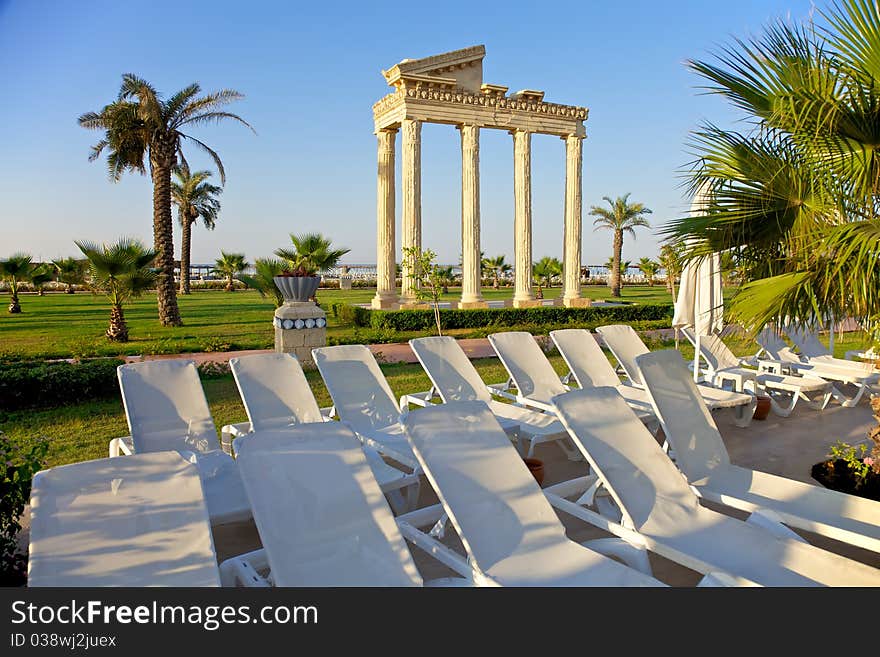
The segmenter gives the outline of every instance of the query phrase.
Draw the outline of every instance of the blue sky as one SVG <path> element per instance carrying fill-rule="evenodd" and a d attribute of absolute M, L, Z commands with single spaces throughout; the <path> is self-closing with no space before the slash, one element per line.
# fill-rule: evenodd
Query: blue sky
<path fill-rule="evenodd" d="M 545 91 L 547 101 L 587 106 L 590 110 L 584 152 L 584 264 L 603 264 L 610 254 L 610 233 L 593 232 L 588 207 L 627 192 L 653 210 L 650 220 L 655 227 L 687 210 L 680 173 L 690 159 L 686 136 L 704 120 L 732 127 L 738 117 L 719 99 L 699 94 L 699 79 L 684 66 L 687 59 L 704 59 L 733 38 L 756 34 L 769 21 L 779 17 L 806 18 L 813 4 L 805 0 L 651 1 L 373 3 L 228 1 L 62 2 L 0 0 L 0 257 L 22 249 L 44 259 L 77 254 L 73 239 L 106 241 L 130 234 L 152 243 L 150 178 L 127 174 L 120 183 L 109 183 L 103 163 L 88 163 L 88 150 L 100 135 L 77 126 L 80 113 L 99 109 L 116 96 L 122 72 L 134 72 L 169 94 L 196 80 L 207 90 L 229 87 L 247 96 L 230 108 L 252 123 L 257 135 L 236 124 L 204 127 L 194 133 L 221 153 L 228 177 L 216 230 L 195 229 L 193 240 L 193 262 L 212 262 L 221 249 L 243 251 L 251 261 L 287 244 L 289 232 L 321 231 L 351 250 L 347 263 L 375 263 L 375 140 L 370 106 L 389 91 L 380 72 L 404 58 L 417 58 L 476 44 L 485 44 L 484 82 Z M 437 251 L 440 262 L 457 263 L 460 250 L 460 138 L 452 126 L 426 125 L 423 131 L 423 246 Z M 506 132 L 483 130 L 481 144 L 482 246 L 487 255 L 513 254 L 512 139 Z M 533 187 L 534 257 L 561 256 L 564 182 L 564 142 L 540 134 L 533 139 Z M 625 259 L 657 255 L 657 237 L 645 230 L 625 244 Z M 210 163 L 193 151 L 190 164 L 201 169 Z"/>

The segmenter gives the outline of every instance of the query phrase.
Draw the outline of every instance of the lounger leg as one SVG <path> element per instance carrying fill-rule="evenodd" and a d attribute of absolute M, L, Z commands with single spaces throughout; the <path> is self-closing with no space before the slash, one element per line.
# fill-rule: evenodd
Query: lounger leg
<path fill-rule="evenodd" d="M 848 408 L 856 406 L 861 399 L 867 387 L 866 385 L 862 384 L 858 386 L 858 392 L 851 398 L 849 398 L 835 386 L 832 386 L 831 393 L 835 400 L 839 402 L 842 407 Z"/>
<path fill-rule="evenodd" d="M 751 404 L 738 406 L 732 409 L 734 417 L 734 423 L 737 427 L 744 428 L 748 427 L 750 425 L 753 418 L 757 402 L 757 397 L 753 397 Z"/>
<path fill-rule="evenodd" d="M 833 394 L 833 385 L 832 389 L 822 395 L 821 401 L 814 401 L 809 399 L 804 393 L 800 393 L 808 403 L 810 407 L 816 410 L 822 410 L 826 408 Z"/>
<path fill-rule="evenodd" d="M 774 396 L 768 392 L 768 395 L 770 399 L 772 409 L 776 415 L 783 417 L 789 417 L 796 405 L 799 398 L 799 394 L 792 393 L 790 403 L 787 407 L 783 407 L 778 404 Z"/>

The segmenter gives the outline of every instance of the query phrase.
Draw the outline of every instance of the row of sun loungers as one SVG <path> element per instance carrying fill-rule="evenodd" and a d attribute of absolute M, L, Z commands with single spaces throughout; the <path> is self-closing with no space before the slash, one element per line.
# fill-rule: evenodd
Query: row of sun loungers
<path fill-rule="evenodd" d="M 504 385 L 487 385 L 453 338 L 421 338 L 410 343 L 431 381 L 433 390 L 396 399 L 370 351 L 361 344 L 314 349 L 314 358 L 334 405 L 321 410 L 295 357 L 283 353 L 232 359 L 231 366 L 249 421 L 224 427 L 221 433 L 232 440 L 231 455 L 222 450 L 194 365 L 184 361 L 155 361 L 119 366 L 119 378 L 131 436 L 111 442 L 111 458 L 59 467 L 37 473 L 33 487 L 29 585 L 34 586 L 150 585 L 339 586 L 497 585 L 512 586 L 657 586 L 646 553 L 657 553 L 703 575 L 700 585 L 880 585 L 880 570 L 807 544 L 794 527 L 880 553 L 880 503 L 731 465 L 710 409 L 732 408 L 738 425 L 752 416 L 754 396 L 695 384 L 678 352 L 642 350 L 622 327 L 599 331 L 630 379 L 623 384 L 588 331 L 556 331 L 551 336 L 571 370 L 564 384 L 529 333 L 494 334 L 490 339 L 510 377 Z M 539 443 L 552 441 L 590 468 L 585 476 L 540 489 L 511 438 L 529 455 Z M 264 548 L 217 564 L 210 527 L 253 517 Z M 609 537 L 580 544 L 568 539 L 553 507 L 608 532 Z M 447 565 L 458 576 L 431 582 L 422 581 L 406 541 Z M 440 501 L 434 506 L 417 508 L 422 477 L 432 486 Z M 700 498 L 751 514 L 745 522 L 704 507 Z M 458 533 L 465 555 L 440 540 L 449 525 Z M 652 433 L 662 426 L 666 452 Z"/>

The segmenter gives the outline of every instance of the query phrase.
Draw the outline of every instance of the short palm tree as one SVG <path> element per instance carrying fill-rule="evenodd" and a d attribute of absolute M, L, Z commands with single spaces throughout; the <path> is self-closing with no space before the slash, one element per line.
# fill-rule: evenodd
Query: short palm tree
<path fill-rule="evenodd" d="M 110 320 L 106 335 L 109 340 L 117 342 L 128 342 L 129 332 L 122 306 L 156 284 L 159 274 L 152 266 L 157 254 L 138 241 L 130 238 L 121 238 L 116 243 L 100 245 L 90 242 L 75 242 L 89 261 L 89 283 L 93 291 L 104 293 L 111 302 Z"/>
<path fill-rule="evenodd" d="M 11 299 L 8 308 L 8 313 L 17 314 L 22 312 L 18 295 L 19 288 L 18 287 L 20 283 L 27 280 L 32 270 L 32 256 L 20 252 L 12 255 L 8 258 L 4 260 L 0 260 L 0 277 L 8 282 Z"/>
<path fill-rule="evenodd" d="M 274 253 L 286 262 L 290 269 L 296 269 L 301 267 L 313 275 L 337 266 L 342 257 L 351 250 L 347 248 L 333 249 L 331 240 L 318 233 L 306 233 L 300 235 L 290 234 L 290 238 L 293 244 L 294 249 L 278 248 Z"/>
<path fill-rule="evenodd" d="M 66 293 L 71 294 L 75 294 L 75 286 L 85 283 L 85 262 L 71 257 L 57 260 L 52 262 L 55 269 L 58 281 L 67 285 Z"/>
<path fill-rule="evenodd" d="M 665 273 L 667 289 L 674 299 L 675 297 L 675 279 L 681 274 L 682 268 L 682 249 L 680 245 L 673 243 L 667 243 L 661 247 L 659 255 L 659 264 Z"/>
<path fill-rule="evenodd" d="M 654 278 L 660 268 L 659 262 L 654 261 L 647 257 L 642 257 L 636 265 L 645 277 L 650 287 L 654 285 Z"/>
<path fill-rule="evenodd" d="M 54 267 L 45 264 L 41 264 L 33 268 L 29 275 L 29 279 L 33 287 L 37 292 L 40 297 L 44 296 L 45 292 L 44 288 L 45 284 L 52 281 L 55 277 Z"/>
<path fill-rule="evenodd" d="M 437 280 L 440 282 L 442 294 L 449 294 L 449 286 L 454 283 L 455 278 L 453 268 L 452 266 L 447 267 L 435 266 L 434 272 Z"/>
<path fill-rule="evenodd" d="M 214 269 L 214 271 L 226 277 L 227 283 L 225 290 L 232 293 L 235 290 L 234 283 L 235 278 L 246 270 L 250 265 L 246 261 L 244 254 L 232 253 L 227 253 L 221 250 L 221 258 L 216 259 Z"/>
<path fill-rule="evenodd" d="M 190 279 L 189 272 L 191 253 L 191 237 L 192 227 L 200 217 L 206 229 L 213 230 L 220 211 L 220 202 L 217 197 L 223 192 L 222 188 L 207 181 L 213 175 L 207 170 L 191 172 L 186 163 L 182 163 L 174 172 L 175 179 L 171 185 L 172 200 L 178 210 L 178 219 L 182 228 L 181 241 L 180 276 L 179 294 L 190 294 Z"/>
<path fill-rule="evenodd" d="M 249 287 L 257 290 L 262 298 L 273 297 L 276 308 L 281 306 L 284 302 L 283 296 L 274 281 L 274 277 L 280 275 L 285 267 L 285 263 L 281 260 L 269 258 L 260 258 L 255 260 L 254 264 L 255 272 L 253 276 L 241 274 L 237 277 Z"/>
<path fill-rule="evenodd" d="M 635 228 L 650 226 L 644 215 L 653 212 L 641 203 L 628 203 L 629 194 L 613 199 L 606 196 L 602 198 L 610 205 L 610 209 L 593 205 L 588 213 L 598 218 L 594 220 L 595 229 L 608 229 L 613 231 L 613 257 L 614 261 L 610 283 L 612 297 L 620 297 L 621 277 L 622 270 L 620 266 L 625 232 L 635 238 Z"/>
<path fill-rule="evenodd" d="M 195 82 L 165 100 L 147 81 L 128 73 L 123 75 L 118 97 L 99 112 L 87 112 L 79 117 L 79 124 L 84 128 L 104 131 L 104 136 L 92 149 L 90 160 L 95 161 L 106 149 L 109 174 L 113 181 L 118 181 L 124 172 L 131 171 L 146 174 L 145 158 L 148 162 L 153 185 L 153 227 L 156 262 L 160 272 L 157 287 L 159 318 L 162 325 L 182 325 L 174 283 L 173 224 L 171 202 L 171 175 L 179 161 L 185 162 L 182 146 L 184 141 L 189 141 L 207 153 L 212 158 L 220 173 L 221 183 L 225 184 L 225 171 L 217 153 L 206 144 L 183 130 L 230 118 L 251 127 L 240 117 L 221 108 L 242 98 L 242 94 L 233 90 L 224 90 L 200 96 L 201 87 Z"/>
<path fill-rule="evenodd" d="M 553 279 L 562 274 L 562 264 L 560 260 L 556 258 L 545 256 L 533 264 L 532 273 L 534 279 L 537 286 L 536 299 L 543 299 L 543 286 L 552 287 Z"/>
<path fill-rule="evenodd" d="M 500 277 L 512 270 L 512 266 L 505 261 L 505 256 L 502 254 L 495 257 L 484 259 L 484 268 L 488 269 L 491 271 L 493 279 L 493 288 L 498 289 L 500 285 Z"/>

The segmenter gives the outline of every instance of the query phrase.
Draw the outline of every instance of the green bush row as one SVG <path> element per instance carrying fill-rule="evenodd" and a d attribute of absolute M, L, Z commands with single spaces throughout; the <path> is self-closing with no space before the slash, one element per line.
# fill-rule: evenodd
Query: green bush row
<path fill-rule="evenodd" d="M 60 406 L 119 394 L 116 372 L 116 368 L 121 362 L 115 358 L 103 358 L 80 362 L 12 361 L 0 362 L 0 410 L 8 411 L 26 408 Z"/>
<path fill-rule="evenodd" d="M 579 308 L 550 306 L 530 308 L 470 309 L 466 310 L 440 309 L 441 324 L 444 329 L 473 329 L 487 327 L 507 327 L 523 325 L 539 326 L 577 324 L 582 326 L 672 319 L 673 305 L 628 305 Z M 430 330 L 434 325 L 433 310 L 372 311 L 357 308 L 369 315 L 369 326 L 375 329 L 390 329 L 400 331 Z"/>

